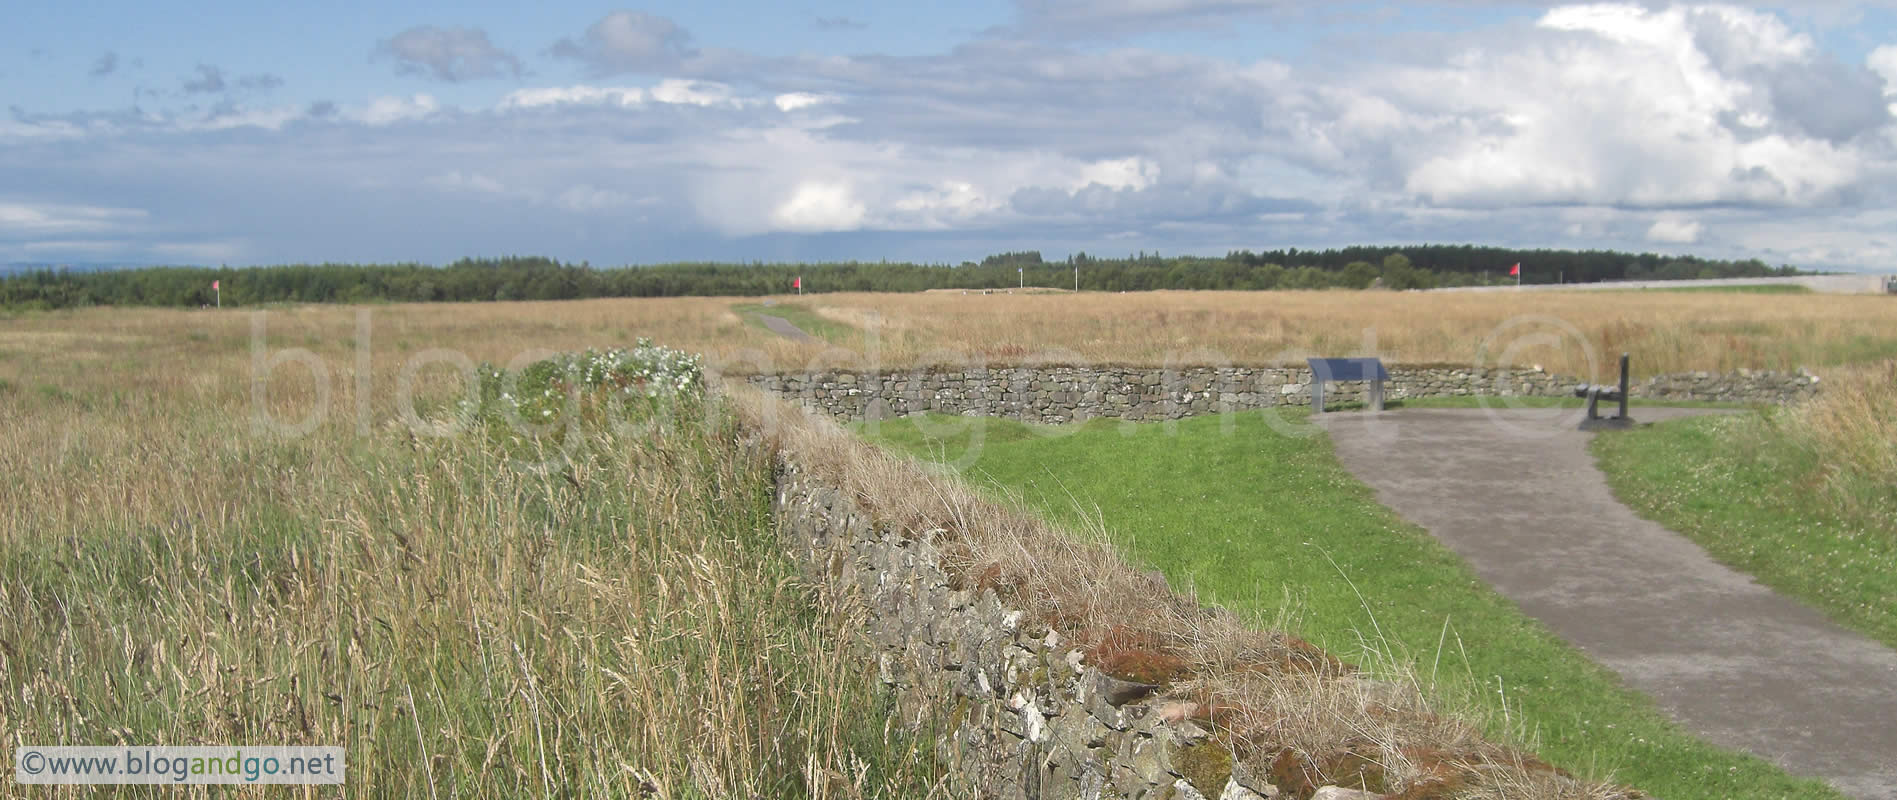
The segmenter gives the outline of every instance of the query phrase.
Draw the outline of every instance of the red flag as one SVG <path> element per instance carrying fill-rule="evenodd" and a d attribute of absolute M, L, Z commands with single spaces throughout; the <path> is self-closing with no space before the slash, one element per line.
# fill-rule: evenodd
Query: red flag
<path fill-rule="evenodd" d="M 219 280 L 213 280 L 213 287 L 214 291 L 220 290 L 220 285 L 221 281 Z"/>
<path fill-rule="evenodd" d="M 1520 276 L 1521 265 L 1518 261 L 1511 269 L 1509 276 Z"/>
<path fill-rule="evenodd" d="M 794 289 L 801 289 L 801 277 L 799 276 L 795 278 L 794 277 L 793 286 Z"/>

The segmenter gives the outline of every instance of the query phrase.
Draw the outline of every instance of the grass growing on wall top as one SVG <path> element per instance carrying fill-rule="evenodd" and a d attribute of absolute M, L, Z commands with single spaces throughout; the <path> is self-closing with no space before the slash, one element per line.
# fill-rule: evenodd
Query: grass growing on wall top
<path fill-rule="evenodd" d="M 1613 675 L 1549 633 L 1476 578 L 1461 560 L 1417 528 L 1400 520 L 1337 463 L 1325 436 L 1286 436 L 1265 423 L 1263 414 L 1240 414 L 1229 433 L 1218 416 L 1136 426 L 1107 418 L 1059 428 L 1033 427 L 1007 420 L 935 416 L 889 420 L 859 427 L 873 440 L 917 456 L 955 465 L 966 475 L 1054 519 L 1074 524 L 1097 519 L 1133 559 L 1164 571 L 1176 586 L 1189 583 L 1201 596 L 1264 622 L 1291 615 L 1293 631 L 1343 656 L 1372 648 L 1371 662 L 1393 657 L 1445 694 L 1486 708 L 1498 731 L 1527 729 L 1541 757 L 1594 778 L 1609 775 L 1666 798 L 1839 797 L 1817 782 L 1794 778 L 1762 760 L 1712 747 L 1675 728 L 1646 698 L 1621 687 Z M 1304 411 L 1286 411 L 1281 418 L 1298 426 Z"/>

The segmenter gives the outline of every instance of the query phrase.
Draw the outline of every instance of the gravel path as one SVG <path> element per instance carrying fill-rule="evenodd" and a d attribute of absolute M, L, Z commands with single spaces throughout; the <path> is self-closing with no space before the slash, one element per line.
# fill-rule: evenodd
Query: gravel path
<path fill-rule="evenodd" d="M 784 318 L 760 313 L 754 314 L 767 328 L 785 338 L 798 342 L 815 341 L 816 337 L 802 330 Z"/>
<path fill-rule="evenodd" d="M 1717 563 L 1689 539 L 1638 517 L 1615 499 L 1586 447 L 1589 435 L 1574 430 L 1577 412 L 1549 410 L 1456 410 L 1408 409 L 1376 414 L 1329 414 L 1322 417 L 1344 466 L 1377 491 L 1380 501 L 1425 528 L 1468 561 L 1479 575 L 1525 610 L 1652 698 L 1679 723 L 1711 742 L 1760 755 L 1796 773 L 1824 778 L 1850 795 L 1867 800 L 1897 800 L 1897 652 L 1831 623 L 1816 611 L 1758 584 L 1749 576 Z M 1633 408 L 1636 421 L 1649 422 L 1702 412 L 1682 409 Z"/>

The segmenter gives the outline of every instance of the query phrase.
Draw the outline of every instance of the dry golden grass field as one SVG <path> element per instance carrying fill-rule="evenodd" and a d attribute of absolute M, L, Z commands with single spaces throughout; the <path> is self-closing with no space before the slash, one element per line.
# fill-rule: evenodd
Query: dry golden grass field
<path fill-rule="evenodd" d="M 651 796 L 918 796 L 938 789 L 939 776 L 899 733 L 860 713 L 876 694 L 769 539 L 767 459 L 736 445 L 728 420 L 711 420 L 657 437 L 588 432 L 584 457 L 556 473 L 503 469 L 534 442 L 420 433 L 403 418 L 440 420 L 465 389 L 462 370 L 478 362 L 519 366 L 558 351 L 630 346 L 639 338 L 706 355 L 708 366 L 732 372 L 973 362 L 1256 363 L 1374 352 L 1395 363 L 1512 361 L 1575 375 L 1596 355 L 1631 351 L 1640 373 L 1745 367 L 1818 369 L 1897 358 L 1897 303 L 1885 297 L 1677 294 L 1164 293 L 1129 295 L 834 295 L 776 298 L 781 314 L 808 319 L 825 340 L 798 344 L 769 333 L 721 298 L 208 310 L 101 309 L 0 315 L 0 725 L 10 747 L 26 743 L 299 743 L 348 745 L 353 788 L 401 796 L 556 794 Z"/>
<path fill-rule="evenodd" d="M 358 357 L 353 341 L 360 311 L 370 314 L 369 344 L 376 367 L 398 367 L 419 351 L 442 347 L 501 364 L 531 348 L 558 350 L 631 343 L 638 336 L 706 355 L 732 372 L 794 370 L 829 364 L 907 367 L 922 363 L 1014 364 L 1041 361 L 1144 365 L 1300 363 L 1306 355 L 1375 354 L 1393 363 L 1538 363 L 1551 371 L 1574 375 L 1586 369 L 1590 352 L 1610 370 L 1612 356 L 1631 351 L 1637 374 L 1701 370 L 1813 368 L 1897 358 L 1897 299 L 1879 296 L 1793 295 L 1704 292 L 1488 293 L 1318 292 L 1157 292 L 1122 294 L 836 294 L 772 298 L 792 321 L 812 313 L 830 324 L 816 343 L 793 343 L 748 322 L 733 307 L 758 301 L 723 298 L 615 299 L 557 302 L 293 307 L 264 312 L 271 346 L 307 348 L 346 368 Z M 0 323 L 0 374 L 15 382 L 31 380 L 21 359 L 60 352 L 75 365 L 148 352 L 250 346 L 252 310 L 197 311 L 95 309 L 19 315 Z"/>
<path fill-rule="evenodd" d="M 1897 297 L 1702 293 L 1433 294 L 1340 292 L 1171 292 L 1083 295 L 838 294 L 779 300 L 838 324 L 823 341 L 794 343 L 747 322 L 729 299 L 594 300 L 565 302 L 296 307 L 264 310 L 191 311 L 107 308 L 0 316 L 0 387 L 9 454 L 45 454 L 85 447 L 113 455 L 98 466 L 134 477 L 168 462 L 130 441 L 182 430 L 236 446 L 229 434 L 250 429 L 253 394 L 271 417 L 359 435 L 399 418 L 398 390 L 408 383 L 418 398 L 459 392 L 458 359 L 502 365 L 586 347 L 628 346 L 640 337 L 706 355 L 708 367 L 734 373 L 830 366 L 909 366 L 921 363 L 1021 363 L 1037 360 L 1148 365 L 1199 363 L 1295 363 L 1307 355 L 1379 354 L 1392 363 L 1533 363 L 1562 374 L 1612 369 L 1611 354 L 1630 350 L 1636 373 L 1752 368 L 1816 370 L 1897 359 Z M 122 509 L 134 498 L 86 498 L 70 485 L 36 516 L 92 500 Z M 320 410 L 312 371 L 294 358 L 304 351 L 320 367 L 328 395 Z M 254 360 L 277 363 L 253 393 Z M 195 482 L 201 494 L 237 502 L 216 483 Z M 7 503 L 9 527 L 26 508 Z"/>
<path fill-rule="evenodd" d="M 1611 371 L 1618 352 L 1631 352 L 1637 374 L 1742 368 L 1797 369 L 1897 357 L 1897 298 L 1871 296 L 1775 295 L 1699 292 L 1522 293 L 1404 293 L 1325 291 L 1321 292 L 1159 292 L 1128 294 L 959 295 L 954 293 L 822 295 L 801 301 L 822 316 L 855 328 L 880 330 L 880 358 L 894 366 L 935 359 L 993 364 L 1040 360 L 1155 365 L 1226 361 L 1236 364 L 1299 363 L 1308 355 L 1376 354 L 1394 363 L 1539 363 L 1551 371 L 1574 376 L 1585 370 L 1592 350 L 1601 369 Z"/>

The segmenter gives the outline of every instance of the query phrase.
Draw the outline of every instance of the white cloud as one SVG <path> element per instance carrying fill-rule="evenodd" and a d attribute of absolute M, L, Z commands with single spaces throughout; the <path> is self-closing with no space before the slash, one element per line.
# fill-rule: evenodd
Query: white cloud
<path fill-rule="evenodd" d="M 377 54 L 397 61 L 397 71 L 404 74 L 425 74 L 442 81 L 453 82 L 498 77 L 508 73 L 518 77 L 523 69 L 521 61 L 514 55 L 494 45 L 483 30 L 476 28 L 418 26 L 407 29 L 378 45 Z"/>
<path fill-rule="evenodd" d="M 293 107 L 282 107 L 271 109 L 230 109 L 195 120 L 187 119 L 178 121 L 177 126 L 180 130 L 225 130 L 243 127 L 249 127 L 275 131 L 290 123 L 304 118 L 306 114 L 304 109 Z"/>
<path fill-rule="evenodd" d="M 1289 0 L 1016 0 L 1021 23 L 1037 32 L 1056 35 L 1133 33 L 1168 28 L 1203 28 L 1222 18 L 1270 12 L 1283 16 L 1300 13 L 1304 4 Z"/>
<path fill-rule="evenodd" d="M 630 202 L 630 197 L 622 192 L 601 188 L 586 184 L 579 184 L 568 188 L 559 194 L 555 201 L 558 206 L 571 211 L 585 213 L 603 211 L 623 206 Z"/>
<path fill-rule="evenodd" d="M 1558 7 L 1547 12 L 1537 24 L 1551 30 L 1588 32 L 1637 50 L 1664 52 L 1689 72 L 1709 60 L 1695 37 L 1709 26 L 1726 29 L 1720 32 L 1746 45 L 1723 54 L 1750 63 L 1779 63 L 1807 58 L 1814 48 L 1810 38 L 1795 32 L 1772 15 L 1729 6 L 1709 5 L 1673 5 L 1661 11 L 1634 4 L 1593 4 Z"/>
<path fill-rule="evenodd" d="M 119 232 L 138 226 L 148 218 L 148 212 L 142 209 L 85 205 L 6 202 L 0 202 L 0 235 L 41 237 Z"/>
<path fill-rule="evenodd" d="M 1634 6 L 1602 5 L 1554 9 L 1538 25 L 1551 34 L 1491 50 L 1470 50 L 1451 58 L 1449 67 L 1404 70 L 1397 82 L 1399 103 L 1409 111 L 1402 127 L 1421 142 L 1406 148 L 1421 153 L 1407 164 L 1404 187 L 1436 204 L 1484 207 L 1521 203 L 1659 206 L 1708 204 L 1807 205 L 1829 202 L 1862 176 L 1865 156 L 1856 146 L 1810 135 L 1786 116 L 1800 99 L 1775 96 L 1762 68 L 1809 64 L 1814 45 L 1770 15 L 1731 7 L 1674 7 L 1658 12 Z M 1829 127 L 1889 120 L 1822 120 Z"/>
<path fill-rule="evenodd" d="M 112 240 L 78 240 L 57 239 L 53 240 L 35 240 L 19 245 L 19 251 L 26 254 L 56 253 L 61 254 L 80 253 L 95 257 L 122 251 L 127 247 L 124 242 Z"/>
<path fill-rule="evenodd" d="M 1698 242 L 1703 230 L 1702 224 L 1698 221 L 1676 218 L 1664 218 L 1654 222 L 1648 229 L 1645 235 L 1648 241 L 1675 244 L 1692 244 Z"/>
<path fill-rule="evenodd" d="M 600 87 L 578 85 L 569 87 L 555 87 L 520 89 L 509 93 L 498 103 L 501 110 L 564 105 L 598 105 L 632 107 L 642 104 L 645 99 L 645 90 L 635 87 Z"/>
<path fill-rule="evenodd" d="M 456 170 L 428 177 L 425 182 L 432 187 L 446 191 L 469 191 L 487 194 L 506 194 L 506 187 L 496 179 L 477 172 L 464 172 Z"/>
<path fill-rule="evenodd" d="M 834 102 L 834 98 L 806 92 L 792 92 L 777 95 L 773 99 L 774 105 L 781 111 L 786 113 L 830 102 Z"/>
<path fill-rule="evenodd" d="M 35 140 L 47 141 L 52 140 L 73 139 L 85 136 L 87 132 L 85 128 L 69 120 L 51 119 L 14 119 L 0 118 L 0 139 Z"/>
<path fill-rule="evenodd" d="M 479 171 L 450 170 L 423 178 L 423 183 L 433 189 L 453 195 L 480 196 L 514 202 L 527 207 L 547 207 L 566 212 L 586 214 L 610 210 L 632 204 L 632 198 L 626 193 L 585 182 L 574 183 L 561 188 L 558 175 L 542 179 L 532 175 L 511 177 L 505 181 Z"/>
<path fill-rule="evenodd" d="M 438 101 L 429 94 L 416 94 L 410 97 L 400 97 L 388 96 L 376 98 L 365 106 L 345 108 L 340 113 L 344 118 L 370 126 L 378 126 L 430 116 L 440 109 Z"/>
<path fill-rule="evenodd" d="M 778 205 L 772 214 L 772 221 L 778 230 L 802 232 L 822 232 L 854 230 L 861 225 L 867 212 L 865 206 L 853 196 L 850 187 L 842 183 L 810 181 L 798 185 L 788 198 Z"/>
<path fill-rule="evenodd" d="M 148 249 L 152 254 L 166 260 L 195 264 L 224 263 L 236 262 L 244 257 L 245 248 L 242 243 L 231 241 L 204 241 L 202 242 L 161 242 L 150 245 Z"/>
<path fill-rule="evenodd" d="M 548 51 L 556 57 L 572 59 L 585 64 L 594 75 L 601 76 L 632 72 L 647 72 L 667 69 L 692 54 L 689 32 L 667 18 L 634 11 L 616 11 L 591 24 L 581 37 L 561 39 Z"/>
<path fill-rule="evenodd" d="M 1897 238 L 1890 233 L 1897 228 L 1897 211 L 1886 208 L 1868 208 L 1860 211 L 1817 215 L 1812 214 L 1766 215 L 1734 229 L 1732 247 L 1755 255 L 1768 263 L 1891 272 L 1890 264 L 1897 263 Z"/>
<path fill-rule="evenodd" d="M 1097 161 L 1083 167 L 1077 179 L 1071 186 L 1075 191 L 1091 185 L 1098 185 L 1113 189 L 1144 189 L 1154 184 L 1159 176 L 1159 167 L 1152 161 L 1138 156 L 1119 159 Z"/>
<path fill-rule="evenodd" d="M 924 188 L 918 188 L 899 194 L 889 206 L 890 222 L 900 221 L 901 226 L 930 230 L 946 230 L 975 220 L 1002 208 L 1006 204 L 986 193 L 973 183 L 959 180 L 946 180 Z"/>
<path fill-rule="evenodd" d="M 719 82 L 681 79 L 666 79 L 651 88 L 578 85 L 563 87 L 528 88 L 513 91 L 504 96 L 497 106 L 501 111 L 509 110 L 572 105 L 635 108 L 651 103 L 706 107 L 743 108 L 763 103 L 761 99 L 739 96 L 731 86 Z M 777 101 L 781 109 L 784 101 L 780 97 Z"/>
<path fill-rule="evenodd" d="M 737 108 L 755 104 L 760 101 L 738 97 L 730 86 L 718 82 L 680 79 L 666 79 L 650 90 L 651 97 L 656 101 L 670 104 Z"/>
<path fill-rule="evenodd" d="M 1897 45 L 1887 45 L 1876 48 L 1867 56 L 1867 67 L 1884 81 L 1883 93 L 1888 97 L 1897 96 Z"/>
<path fill-rule="evenodd" d="M 360 245 L 371 259 L 456 248 L 598 256 L 666 239 L 681 257 L 750 253 L 741 236 L 845 231 L 916 231 L 883 241 L 1027 242 L 1041 236 L 1088 249 L 1117 231 L 1176 253 L 1280 242 L 1302 246 L 1402 240 L 1628 248 L 1659 241 L 1742 256 L 1753 220 L 1787 218 L 1776 230 L 1814 230 L 1897 193 L 1897 129 L 1882 108 L 1897 96 L 1897 46 L 1877 49 L 1863 64 L 1844 65 L 1780 17 L 1739 7 L 1560 6 L 1537 18 L 1426 36 L 1362 33 L 1357 56 L 1301 62 L 1241 61 L 1134 47 L 1083 48 L 992 33 L 932 56 L 806 55 L 778 58 L 686 49 L 683 32 L 646 18 L 609 16 L 573 55 L 598 74 L 645 71 L 649 76 L 503 91 L 484 110 L 463 112 L 429 95 L 339 101 L 342 108 L 104 111 L 58 115 L 0 114 L 0 186 L 35 185 L 51 163 L 79 175 L 108 169 L 147 190 L 143 198 L 97 193 L 77 178 L 55 196 L 98 205 L 160 208 L 193 236 L 258 243 L 288 237 L 271 258 L 323 257 L 335 239 L 254 185 L 291 197 L 325 197 L 357 229 L 386 231 Z M 1191 0 L 1048 0 L 1046 10 L 1169 19 L 1233 11 L 1246 3 Z M 108 240 L 116 233 L 33 233 L 35 242 Z M 166 204 L 168 195 L 217 185 L 217 199 Z M 1827 258 L 1878 251 L 1867 228 L 1862 245 L 1823 251 Z M 191 237 L 153 228 L 140 235 L 165 242 Z M 425 205 L 454 213 L 405 213 Z"/>

